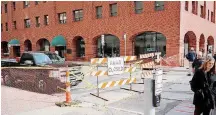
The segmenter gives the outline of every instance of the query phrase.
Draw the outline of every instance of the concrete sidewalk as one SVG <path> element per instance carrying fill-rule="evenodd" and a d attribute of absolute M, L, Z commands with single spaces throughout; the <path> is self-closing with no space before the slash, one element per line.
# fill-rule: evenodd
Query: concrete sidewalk
<path fill-rule="evenodd" d="M 166 114 L 167 115 L 194 115 L 194 109 L 195 109 L 194 105 L 193 105 L 191 100 L 187 100 L 189 101 L 184 101 L 175 107 Z"/>

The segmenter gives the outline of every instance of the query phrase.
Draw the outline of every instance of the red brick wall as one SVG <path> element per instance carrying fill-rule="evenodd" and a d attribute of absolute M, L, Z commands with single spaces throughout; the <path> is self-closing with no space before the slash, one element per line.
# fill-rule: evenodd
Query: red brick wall
<path fill-rule="evenodd" d="M 2 41 L 8 41 L 13 38 L 19 39 L 21 44 L 21 51 L 24 50 L 23 46 L 25 39 L 30 39 L 32 43 L 32 50 L 36 50 L 36 42 L 41 38 L 46 38 L 51 42 L 54 37 L 58 35 L 62 35 L 66 38 L 67 44 L 67 48 L 72 49 L 72 54 L 67 55 L 67 60 L 75 60 L 75 44 L 72 44 L 73 39 L 77 36 L 81 36 L 85 41 L 86 46 L 85 55 L 86 55 L 85 60 L 89 60 L 91 58 L 95 56 L 95 45 L 93 45 L 94 39 L 102 34 L 111 34 L 118 37 L 120 40 L 120 55 L 124 55 L 124 46 L 123 33 L 125 32 L 127 35 L 127 55 L 132 55 L 133 48 L 132 47 L 132 42 L 134 37 L 139 34 L 146 31 L 156 31 L 161 33 L 167 38 L 167 42 L 166 46 L 167 50 L 167 56 L 171 56 L 179 53 L 179 44 L 180 28 L 180 2 L 165 2 L 164 9 L 163 11 L 154 11 L 154 1 L 147 1 L 143 2 L 143 13 L 139 14 L 134 14 L 134 2 L 125 2 L 117 1 L 119 2 L 112 1 L 102 2 L 98 1 L 92 2 L 53 2 L 49 1 L 45 3 L 40 2 L 36 7 L 32 0 L 30 3 L 30 7 L 23 9 L 23 2 L 16 2 L 17 10 L 12 13 L 5 14 L 4 12 L 2 15 L 2 22 L 5 27 L 5 22 L 8 22 L 9 26 L 9 32 L 2 32 Z M 72 11 L 76 9 L 84 9 L 84 16 L 82 21 L 76 22 L 73 21 Z M 118 10 L 118 16 L 114 17 L 109 17 L 109 4 L 117 2 Z M 58 24 L 58 18 L 57 14 L 62 12 L 66 12 L 67 18 L 67 24 Z M 95 6 L 103 6 L 102 12 L 102 19 L 95 19 Z M 31 20 L 31 28 L 24 29 L 24 17 L 29 17 Z M 35 17 L 40 15 L 40 20 L 41 26 L 38 28 L 35 27 Z M 12 24 L 11 20 L 13 16 L 13 20 L 17 21 L 17 30 L 11 31 Z M 49 25 L 46 27 L 43 23 L 44 15 L 49 15 Z M 8 7 L 8 12 L 11 12 L 11 7 Z M 50 51 L 54 51 L 53 47 Z"/>

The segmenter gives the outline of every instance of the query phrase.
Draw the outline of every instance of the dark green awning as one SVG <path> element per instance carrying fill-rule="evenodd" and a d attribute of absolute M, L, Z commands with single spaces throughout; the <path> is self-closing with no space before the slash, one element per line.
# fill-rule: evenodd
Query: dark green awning
<path fill-rule="evenodd" d="M 9 41 L 11 42 L 7 43 L 11 46 L 19 46 L 20 44 L 19 40 L 15 39 L 13 39 Z"/>
<path fill-rule="evenodd" d="M 63 36 L 59 35 L 59 36 L 54 37 L 52 41 L 51 42 L 51 46 L 66 46 L 66 41 Z"/>

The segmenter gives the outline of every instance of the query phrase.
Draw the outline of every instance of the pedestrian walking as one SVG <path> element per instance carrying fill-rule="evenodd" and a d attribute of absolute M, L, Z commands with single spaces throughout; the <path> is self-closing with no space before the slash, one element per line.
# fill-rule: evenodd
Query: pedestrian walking
<path fill-rule="evenodd" d="M 196 58 L 193 62 L 192 64 L 193 72 L 194 73 L 199 69 L 202 64 L 204 60 L 202 56 L 202 52 L 199 52 Z"/>
<path fill-rule="evenodd" d="M 209 85 L 211 81 L 210 79 L 213 74 L 215 71 L 215 61 L 213 57 L 207 59 L 206 60 L 201 66 L 195 73 L 191 81 L 190 82 L 191 88 L 194 93 L 193 103 L 195 106 L 195 108 L 194 115 L 201 115 L 203 112 L 203 115 L 209 115 L 211 109 L 214 109 L 214 103 L 212 95 L 210 89 L 210 85 Z"/>
<path fill-rule="evenodd" d="M 193 47 L 192 46 L 189 52 L 186 56 L 187 60 L 188 58 L 189 64 L 189 71 L 188 76 L 191 76 L 192 74 L 192 64 L 193 62 L 196 58 L 196 54 Z"/>

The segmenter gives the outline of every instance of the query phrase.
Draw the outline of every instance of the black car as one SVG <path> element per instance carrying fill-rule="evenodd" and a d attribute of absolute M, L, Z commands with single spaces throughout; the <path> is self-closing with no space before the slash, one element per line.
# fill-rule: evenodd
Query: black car
<path fill-rule="evenodd" d="M 2 59 L 1 62 L 1 67 L 7 67 L 18 66 L 20 64 L 14 59 Z"/>

